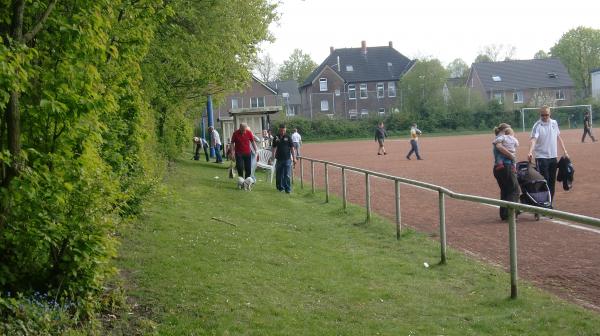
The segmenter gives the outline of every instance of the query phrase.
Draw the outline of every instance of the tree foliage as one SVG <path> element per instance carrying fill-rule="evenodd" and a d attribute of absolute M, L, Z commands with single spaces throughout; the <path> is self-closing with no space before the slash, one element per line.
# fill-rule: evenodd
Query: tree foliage
<path fill-rule="evenodd" d="M 4 293 L 48 293 L 48 297 L 74 303 L 79 313 L 92 313 L 106 279 L 114 272 L 109 262 L 116 254 L 116 234 L 120 224 L 139 213 L 141 203 L 163 172 L 165 154 L 170 157 L 178 155 L 191 135 L 190 127 L 193 109 L 199 110 L 205 96 L 240 86 L 248 79 L 259 42 L 269 39 L 268 26 L 276 17 L 274 5 L 265 0 L 223 0 L 201 1 L 173 0 L 0 0 L 0 149 L 0 307 L 4 306 Z M 0 320 L 7 316 L 0 310 Z"/>
<path fill-rule="evenodd" d="M 549 58 L 549 56 L 547 52 L 543 50 L 538 50 L 534 55 L 534 59 L 545 59 Z"/>
<path fill-rule="evenodd" d="M 560 39 L 550 50 L 551 55 L 560 59 L 566 67 L 570 75 L 575 82 L 582 96 L 586 97 L 591 94 L 590 71 L 596 68 L 600 67 L 600 30 L 586 27 L 579 27 L 566 32 Z"/>
<path fill-rule="evenodd" d="M 460 58 L 458 58 L 450 62 L 446 68 L 446 69 L 449 74 L 450 78 L 466 78 L 468 75 L 469 70 L 469 66 L 465 61 Z"/>
<path fill-rule="evenodd" d="M 294 80 L 301 84 L 305 81 L 312 71 L 316 69 L 318 65 L 313 61 L 310 55 L 306 54 L 300 49 L 294 49 L 288 60 L 284 61 L 280 68 L 277 76 L 278 80 Z"/>

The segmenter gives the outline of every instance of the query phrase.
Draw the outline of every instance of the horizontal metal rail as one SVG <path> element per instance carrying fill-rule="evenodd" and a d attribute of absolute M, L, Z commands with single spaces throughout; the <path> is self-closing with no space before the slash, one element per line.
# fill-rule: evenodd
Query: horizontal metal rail
<path fill-rule="evenodd" d="M 315 190 L 315 174 L 314 167 L 315 163 L 324 163 L 325 176 L 326 202 L 329 202 L 329 167 L 336 167 L 341 169 L 342 181 L 342 187 L 343 207 L 346 208 L 347 198 L 346 172 L 350 171 L 365 174 L 365 192 L 366 220 L 370 221 L 371 217 L 370 184 L 370 175 L 395 182 L 396 224 L 396 234 L 398 241 L 400 238 L 401 223 L 400 192 L 399 183 L 410 185 L 438 192 L 439 200 L 439 221 L 441 256 L 440 264 L 446 264 L 446 246 L 445 195 L 455 199 L 484 204 L 506 207 L 508 211 L 509 241 L 511 284 L 511 298 L 517 298 L 517 250 L 516 217 L 517 211 L 528 212 L 546 216 L 550 216 L 589 225 L 600 227 L 600 219 L 596 218 L 552 209 L 547 209 L 519 203 L 454 192 L 446 188 L 433 184 L 350 166 L 323 160 L 304 157 L 299 157 L 301 168 L 301 189 L 303 185 L 303 160 L 310 161 L 311 171 L 311 187 L 313 194 Z"/>

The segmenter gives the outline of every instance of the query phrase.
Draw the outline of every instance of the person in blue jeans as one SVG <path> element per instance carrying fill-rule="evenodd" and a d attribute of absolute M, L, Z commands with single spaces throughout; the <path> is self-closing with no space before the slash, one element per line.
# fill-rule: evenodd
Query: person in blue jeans
<path fill-rule="evenodd" d="M 273 137 L 272 150 L 273 155 L 276 159 L 275 173 L 276 181 L 276 187 L 278 191 L 289 193 L 292 191 L 291 178 L 292 163 L 296 163 L 296 154 L 291 137 L 286 132 L 286 128 L 285 124 L 280 124 L 278 134 Z"/>

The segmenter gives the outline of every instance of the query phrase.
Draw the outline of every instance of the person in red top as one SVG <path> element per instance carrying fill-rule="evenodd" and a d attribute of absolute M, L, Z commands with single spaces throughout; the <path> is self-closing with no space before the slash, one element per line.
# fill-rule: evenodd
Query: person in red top
<path fill-rule="evenodd" d="M 247 128 L 247 123 L 241 123 L 238 130 L 233 133 L 231 140 L 232 152 L 234 154 L 238 176 L 246 178 L 251 176 L 251 146 L 256 153 L 258 149 L 254 139 L 254 135 Z"/>

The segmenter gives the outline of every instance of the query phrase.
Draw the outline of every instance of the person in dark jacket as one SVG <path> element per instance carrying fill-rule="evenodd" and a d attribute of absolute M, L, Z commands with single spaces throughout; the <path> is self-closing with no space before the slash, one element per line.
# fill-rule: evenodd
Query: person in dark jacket
<path fill-rule="evenodd" d="M 385 151 L 384 144 L 384 140 L 387 135 L 384 127 L 384 123 L 382 122 L 381 121 L 375 131 L 375 140 L 378 144 L 379 146 L 378 150 L 377 155 L 387 155 L 387 152 Z"/>
<path fill-rule="evenodd" d="M 596 142 L 596 140 L 592 133 L 591 132 L 591 124 L 590 115 L 589 111 L 586 111 L 584 117 L 584 132 L 582 136 L 581 143 L 585 142 L 586 135 L 589 135 L 593 142 Z"/>

